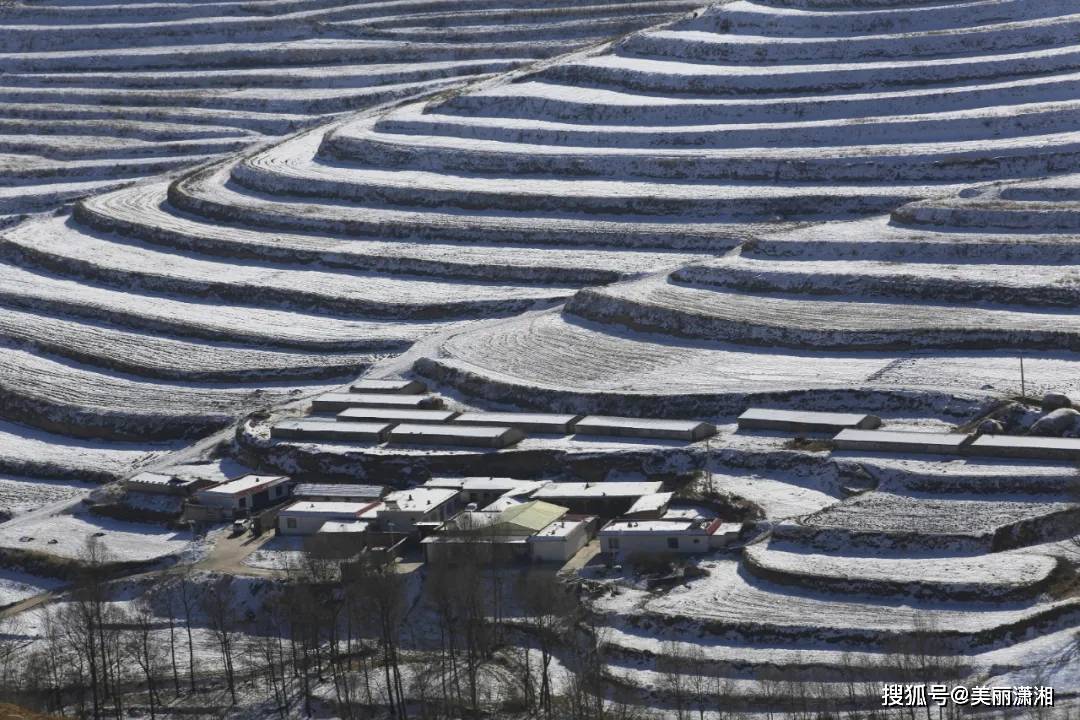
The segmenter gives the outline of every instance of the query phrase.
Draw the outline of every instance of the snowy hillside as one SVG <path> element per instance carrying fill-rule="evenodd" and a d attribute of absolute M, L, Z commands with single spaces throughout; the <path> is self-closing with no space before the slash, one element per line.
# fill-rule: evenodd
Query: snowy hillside
<path fill-rule="evenodd" d="M 0 216 L 53 208 L 65 200 L 233 152 L 318 122 L 318 118 L 449 88 L 664 20 L 696 7 L 694 0 L 647 0 L 639 2 L 458 2 L 430 1 L 344 3 L 321 0 L 258 0 L 254 2 L 143 2 L 115 4 L 93 0 L 28 0 L 0 6 Z"/>

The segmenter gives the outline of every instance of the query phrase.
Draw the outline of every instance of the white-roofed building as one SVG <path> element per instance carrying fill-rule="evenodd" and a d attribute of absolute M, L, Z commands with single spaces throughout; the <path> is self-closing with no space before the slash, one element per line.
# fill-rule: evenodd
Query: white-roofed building
<path fill-rule="evenodd" d="M 690 554 L 707 552 L 714 548 L 712 535 L 721 529 L 721 520 L 644 520 L 620 519 L 607 523 L 598 534 L 602 551 L 618 558 L 629 558 L 637 554 Z"/>
<path fill-rule="evenodd" d="M 587 544 L 595 527 L 596 517 L 568 515 L 548 525 L 528 539 L 532 560 L 538 562 L 565 563 Z"/>
<path fill-rule="evenodd" d="M 536 490 L 549 483 L 545 481 L 525 480 L 511 478 L 491 477 L 467 477 L 463 478 L 433 478 L 424 484 L 424 488 L 439 488 L 456 489 L 461 492 L 460 503 L 476 503 L 480 508 L 488 505 L 503 497 L 520 498 L 531 494 Z"/>
<path fill-rule="evenodd" d="M 324 501 L 314 502 L 305 500 L 293 503 L 278 514 L 277 525 L 280 534 L 289 535 L 310 535 L 321 531 L 328 523 L 337 524 L 341 532 L 347 531 L 341 526 L 363 523 L 366 529 L 367 521 L 360 519 L 378 502 L 352 502 Z"/>
<path fill-rule="evenodd" d="M 228 482 L 212 487 L 197 491 L 195 497 L 200 504 L 219 510 L 224 517 L 241 517 L 284 500 L 289 496 L 291 482 L 288 476 L 278 476 L 249 474 Z"/>
<path fill-rule="evenodd" d="M 534 499 L 542 500 L 567 507 L 573 513 L 611 518 L 623 515 L 642 497 L 657 494 L 662 490 L 663 484 L 659 481 L 625 482 L 612 481 L 591 483 L 578 482 L 550 483 L 538 489 L 530 496 Z"/>
<path fill-rule="evenodd" d="M 378 524 L 383 531 L 398 533 L 410 533 L 416 531 L 418 526 L 427 525 L 435 528 L 456 513 L 460 505 L 459 499 L 460 490 L 452 488 L 441 488 L 419 487 L 413 489 L 393 492 L 384 497 L 382 506 L 377 512 Z"/>

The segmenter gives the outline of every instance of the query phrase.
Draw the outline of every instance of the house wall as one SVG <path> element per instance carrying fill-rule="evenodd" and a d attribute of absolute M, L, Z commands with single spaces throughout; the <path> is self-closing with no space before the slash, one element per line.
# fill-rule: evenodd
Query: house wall
<path fill-rule="evenodd" d="M 638 553 L 657 554 L 688 554 L 708 552 L 711 548 L 708 536 L 698 534 L 671 534 L 658 532 L 619 536 L 613 535 L 601 535 L 601 551 L 610 553 L 620 557 L 628 557 Z M 669 547 L 668 538 L 677 538 L 678 548 Z"/>
<path fill-rule="evenodd" d="M 557 540 L 548 540 L 530 543 L 532 557 L 535 562 L 565 562 L 575 555 L 588 541 L 587 523 L 580 523 L 565 536 Z"/>

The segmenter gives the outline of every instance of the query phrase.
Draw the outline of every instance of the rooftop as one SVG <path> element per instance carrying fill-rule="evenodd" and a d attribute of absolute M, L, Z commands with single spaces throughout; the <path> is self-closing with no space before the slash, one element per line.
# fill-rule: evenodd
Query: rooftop
<path fill-rule="evenodd" d="M 536 533 L 563 517 L 568 512 L 567 508 L 538 500 L 534 500 L 507 508 L 499 514 L 497 524 L 512 525 Z"/>
<path fill-rule="evenodd" d="M 412 489 L 393 492 L 384 497 L 385 511 L 403 511 L 407 512 L 424 511 L 438 506 L 452 499 L 458 495 L 459 491 L 455 489 L 417 487 Z"/>
<path fill-rule="evenodd" d="M 641 496 L 627 511 L 626 515 L 631 515 L 640 513 L 657 512 L 661 511 L 669 504 L 674 493 L 670 492 L 664 492 L 660 493 L 653 493 Z"/>
<path fill-rule="evenodd" d="M 386 490 L 385 486 L 362 484 L 353 484 L 345 483 L 337 484 L 301 483 L 294 488 L 293 496 L 299 498 L 312 496 L 333 497 L 361 497 L 375 499 L 381 498 Z"/>
<path fill-rule="evenodd" d="M 545 527 L 529 539 L 532 541 L 542 542 L 546 540 L 556 540 L 564 538 L 580 526 L 595 519 L 591 517 L 575 516 L 565 516 L 565 517 L 552 523 Z"/>
<path fill-rule="evenodd" d="M 203 493 L 233 495 L 256 491 L 264 487 L 269 487 L 289 480 L 288 476 L 278 475 L 260 475 L 250 474 L 202 491 Z"/>
<path fill-rule="evenodd" d="M 357 520 L 355 521 L 328 521 L 321 526 L 317 533 L 331 534 L 344 533 L 364 533 L 369 529 L 370 523 L 366 521 Z"/>
<path fill-rule="evenodd" d="M 358 517 L 371 507 L 374 503 L 366 502 L 344 502 L 326 501 L 322 502 L 300 501 L 292 504 L 281 511 L 281 515 L 299 515 L 314 516 L 325 515 L 340 516 L 353 515 Z"/>
<path fill-rule="evenodd" d="M 626 497 L 643 496 L 658 493 L 664 485 L 659 480 L 650 482 L 611 482 L 587 483 L 550 483 L 538 489 L 533 495 L 536 499 L 566 497 L 583 498 Z"/>
<path fill-rule="evenodd" d="M 707 534 L 710 526 L 710 521 L 691 520 L 662 520 L 618 520 L 610 522 L 601 529 L 600 534 L 678 533 Z"/>

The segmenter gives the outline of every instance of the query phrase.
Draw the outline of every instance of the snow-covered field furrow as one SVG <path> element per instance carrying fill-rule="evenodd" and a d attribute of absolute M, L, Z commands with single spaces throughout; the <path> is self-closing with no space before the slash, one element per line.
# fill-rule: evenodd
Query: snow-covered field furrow
<path fill-rule="evenodd" d="M 946 30 L 870 33 L 863 35 L 834 35 L 786 37 L 686 29 L 680 23 L 661 29 L 636 34 L 619 43 L 618 52 L 632 56 L 655 57 L 672 57 L 695 62 L 753 63 L 785 63 L 838 61 L 861 62 L 875 59 L 956 56 L 998 55 L 1023 51 L 1030 48 L 1042 49 L 1075 42 L 1080 16 L 1059 11 L 1048 17 L 1026 18 L 1005 23 L 969 25 Z"/>
<path fill-rule="evenodd" d="M 74 501 L 87 495 L 95 486 L 84 482 L 65 480 L 51 480 L 13 476 L 0 471 L 0 524 L 13 517 L 37 510 L 46 505 L 68 501 Z"/>
<path fill-rule="evenodd" d="M 387 318 L 438 319 L 464 317 L 472 313 L 503 314 L 522 311 L 538 303 L 552 302 L 570 295 L 572 287 L 456 283 L 360 272 L 339 272 L 257 262 L 224 262 L 178 251 L 164 253 L 153 246 L 93 233 L 62 216 L 23 224 L 0 237 L 0 249 L 21 260 L 55 271 L 123 288 L 139 287 L 146 290 L 194 296 L 201 299 L 216 297 L 246 304 L 280 307 L 287 309 L 330 310 Z"/>
<path fill-rule="evenodd" d="M 134 473 L 139 467 L 162 457 L 176 448 L 169 444 L 141 442 L 121 442 L 98 439 L 77 438 L 64 434 L 54 434 L 26 425 L 0 420 L 0 471 L 18 477 L 58 479 L 66 484 L 74 480 L 83 482 L 102 483 L 122 478 Z M 16 506 L 33 493 L 18 492 L 18 499 L 12 501 Z"/>
<path fill-rule="evenodd" d="M 910 557 L 893 558 L 838 556 L 808 552 L 799 547 L 774 543 L 768 546 L 762 543 L 744 549 L 744 568 L 753 575 L 775 583 L 806 589 L 897 597 L 912 596 L 930 600 L 1008 600 L 1034 597 L 1044 590 L 1058 564 L 1054 558 L 1034 554 L 1004 553 L 971 556 L 926 558 Z"/>
<path fill-rule="evenodd" d="M 579 218 L 528 213 L 464 213 L 451 208 L 405 210 L 381 207 L 365 207 L 326 197 L 306 198 L 253 193 L 230 183 L 232 163 L 187 175 L 169 186 L 169 201 L 175 208 L 207 218 L 259 227 L 421 242 L 438 241 L 485 244 L 588 246 L 722 252 L 729 250 L 765 226 L 692 222 L 682 223 L 658 222 L 653 218 L 639 216 L 627 218 L 605 217 Z"/>
<path fill-rule="evenodd" d="M 689 582 L 662 595 L 646 597 L 639 611 L 663 620 L 670 618 L 697 622 L 706 633 L 726 639 L 750 642 L 823 642 L 848 643 L 851 649 L 882 650 L 918 630 L 947 648 L 970 650 L 1018 641 L 1033 627 L 1053 629 L 1075 621 L 1080 613 L 1077 601 L 943 604 L 905 600 L 857 598 L 823 592 L 798 592 L 745 575 L 738 561 L 717 560 L 702 563 L 709 576 Z M 610 612 L 628 612 L 630 603 L 643 598 L 624 595 L 598 600 L 599 608 Z"/>
<path fill-rule="evenodd" d="M 185 383 L 152 382 L 125 375 L 93 369 L 71 361 L 60 361 L 8 346 L 0 355 L 0 413 L 4 417 L 63 435 L 123 439 L 162 439 L 198 437 L 223 426 L 247 411 L 329 389 L 333 384 L 235 388 Z"/>
<path fill-rule="evenodd" d="M 0 9 L 0 95 L 0 133 L 5 121 L 40 119 L 47 123 L 75 120 L 62 140 L 55 131 L 0 144 L 0 151 L 36 152 L 66 162 L 50 174 L 68 183 L 153 175 L 178 166 L 193 166 L 209 155 L 233 151 L 261 139 L 257 133 L 282 134 L 329 115 L 447 89 L 672 17 L 694 7 L 693 0 L 677 0 L 577 6 L 564 0 L 476 0 L 467 4 L 423 1 L 332 4 L 324 2 L 255 4 L 206 2 L 195 8 L 185 3 L 70 5 L 61 0 L 15 1 Z M 80 143 L 78 121 L 107 119 L 212 124 L 236 127 L 240 132 L 189 152 L 193 135 L 126 144 L 107 141 L 131 136 L 119 126 L 115 133 L 87 132 L 91 138 Z M 83 194 L 74 189 L 63 192 L 0 193 L 0 213 L 46 210 Z M 38 182 L 48 169 L 39 164 L 6 170 L 5 184 Z M 475 19 L 486 11 L 505 18 L 525 11 L 516 24 L 496 18 L 477 27 Z M 102 166 L 96 159 L 145 158 Z"/>
<path fill-rule="evenodd" d="M 670 253 L 564 248 L 554 251 L 528 246 L 492 246 L 445 243 L 368 240 L 339 236 L 289 234 L 222 225 L 179 212 L 167 203 L 168 182 L 144 184 L 84 200 L 75 207 L 74 216 L 78 221 L 105 232 L 113 232 L 167 247 L 229 257 L 262 259 L 294 263 L 318 263 L 330 267 L 492 281 L 543 282 L 599 284 L 664 267 L 674 267 L 705 256 Z"/>
<path fill-rule="evenodd" d="M 959 187 L 944 185 L 810 185 L 761 183 L 720 185 L 695 182 L 662 183 L 637 180 L 601 180 L 570 178 L 564 176 L 516 177 L 508 184 L 507 178 L 358 166 L 332 165 L 315 157 L 321 135 L 309 132 L 243 160 L 234 167 L 232 177 L 236 182 L 259 192 L 328 197 L 377 205 L 386 204 L 398 207 L 435 208 L 449 207 L 469 211 L 496 211 L 571 214 L 678 216 L 691 220 L 715 221 L 782 216 L 792 220 L 872 213 L 898 206 L 911 199 L 959 191 Z"/>
<path fill-rule="evenodd" d="M 740 97 L 711 94 L 691 97 L 597 87 L 591 83 L 571 84 L 544 81 L 543 72 L 510 84 L 494 84 L 474 92 L 454 96 L 439 104 L 438 112 L 465 116 L 487 116 L 557 122 L 622 125 L 634 124 L 675 126 L 714 123 L 736 124 L 782 122 L 791 123 L 858 120 L 906 115 L 975 111 L 996 106 L 1006 113 L 1011 106 L 1058 101 L 1075 96 L 1073 89 L 1080 73 L 1067 71 L 983 83 L 922 87 L 906 90 L 889 90 L 878 85 L 859 93 L 856 87 L 842 94 L 822 94 L 820 88 L 803 95 L 770 97 L 759 92 Z"/>
<path fill-rule="evenodd" d="M 269 381 L 342 377 L 359 374 L 373 359 L 371 355 L 350 353 L 336 354 L 317 354 L 266 350 L 218 343 L 183 340 L 147 333 L 136 333 L 106 324 L 0 308 L 0 338 L 8 344 L 106 369 L 155 379 L 209 381 Z"/>
<path fill-rule="evenodd" d="M 896 302 L 874 302 L 872 298 L 847 295 L 825 299 L 766 294 L 756 295 L 675 285 L 666 278 L 650 278 L 597 289 L 587 289 L 575 294 L 567 306 L 567 312 L 599 323 L 611 323 L 635 330 L 706 340 L 827 350 L 898 350 L 914 348 L 970 349 L 1018 348 L 1080 350 L 1080 319 L 1066 312 L 1023 308 L 990 309 L 982 306 Z"/>
<path fill-rule="evenodd" d="M 1034 4 L 1026 0 L 970 0 L 960 3 L 898 4 L 891 7 L 886 3 L 878 8 L 857 8 L 841 3 L 827 3 L 831 10 L 824 11 L 815 7 L 799 8 L 791 3 L 774 3 L 741 0 L 706 10 L 700 17 L 680 24 L 681 28 L 715 31 L 719 20 L 733 33 L 798 37 L 864 35 L 877 33 L 918 32 L 945 30 L 1006 22 L 1023 18 L 1048 17 L 1067 12 L 1075 7 L 1069 0 L 1048 0 Z"/>
<path fill-rule="evenodd" d="M 1066 495 L 1052 496 L 910 496 L 887 492 L 868 492 L 834 505 L 798 521 L 777 525 L 775 537 L 788 538 L 811 547 L 841 552 L 851 548 L 879 548 L 916 551 L 923 549 L 966 552 L 985 552 L 1034 544 L 1068 537 L 1069 524 L 1080 518 L 1080 506 Z"/>
<path fill-rule="evenodd" d="M 31 271 L 14 265 L 0 264 L 0 304 L 10 307 L 80 317 L 95 322 L 107 321 L 122 326 L 144 331 L 264 347 L 325 351 L 381 352 L 399 351 L 418 338 L 445 328 L 442 323 L 397 321 L 393 324 L 324 313 L 309 314 L 224 303 L 212 299 L 180 298 L 144 292 L 135 292 L 133 288 L 113 289 L 47 273 Z"/>
<path fill-rule="evenodd" d="M 884 146 L 860 152 L 924 152 L 929 144 L 960 141 L 964 143 L 1075 130 L 1080 112 L 1080 101 L 1066 100 L 894 116 L 850 117 L 807 121 L 743 123 L 733 122 L 722 116 L 709 123 L 695 123 L 691 117 L 686 124 L 638 124 L 590 123 L 584 116 L 577 122 L 564 122 L 534 118 L 511 118 L 494 115 L 460 115 L 441 112 L 458 101 L 452 100 L 433 108 L 421 103 L 407 105 L 371 120 L 346 123 L 327 135 L 324 146 L 334 146 L 343 155 L 351 144 L 371 134 L 418 136 L 417 141 L 429 141 L 425 136 L 446 136 L 450 138 L 626 151 L 631 148 L 666 149 L 803 148 L 836 146 L 836 152 L 850 153 L 850 147 L 862 144 Z"/>
<path fill-rule="evenodd" d="M 806 147 L 720 149 L 701 143 L 699 148 L 686 147 L 645 149 L 619 147 L 619 138 L 612 134 L 610 147 L 578 147 L 568 144 L 546 144 L 438 136 L 393 135 L 370 129 L 359 131 L 347 139 L 336 133 L 321 154 L 333 159 L 360 161 L 403 170 L 432 171 L 461 176 L 476 172 L 491 175 L 552 175 L 570 178 L 608 178 L 748 182 L 801 183 L 854 182 L 927 183 L 1019 177 L 1072 170 L 1080 156 L 1080 133 L 1072 132 L 940 143 L 923 142 L 898 145 L 848 145 L 825 150 L 808 138 Z M 931 193 L 930 189 L 918 188 L 914 192 Z"/>
<path fill-rule="evenodd" d="M 886 298 L 913 302 L 961 304 L 976 303 L 1037 307 L 1072 308 L 1080 301 L 1080 273 L 1072 266 L 968 263 L 943 265 L 925 262 L 838 260 L 752 258 L 744 256 L 730 256 L 721 259 L 683 266 L 668 276 L 673 282 L 698 287 L 759 294 L 791 294 L 815 297 Z"/>

